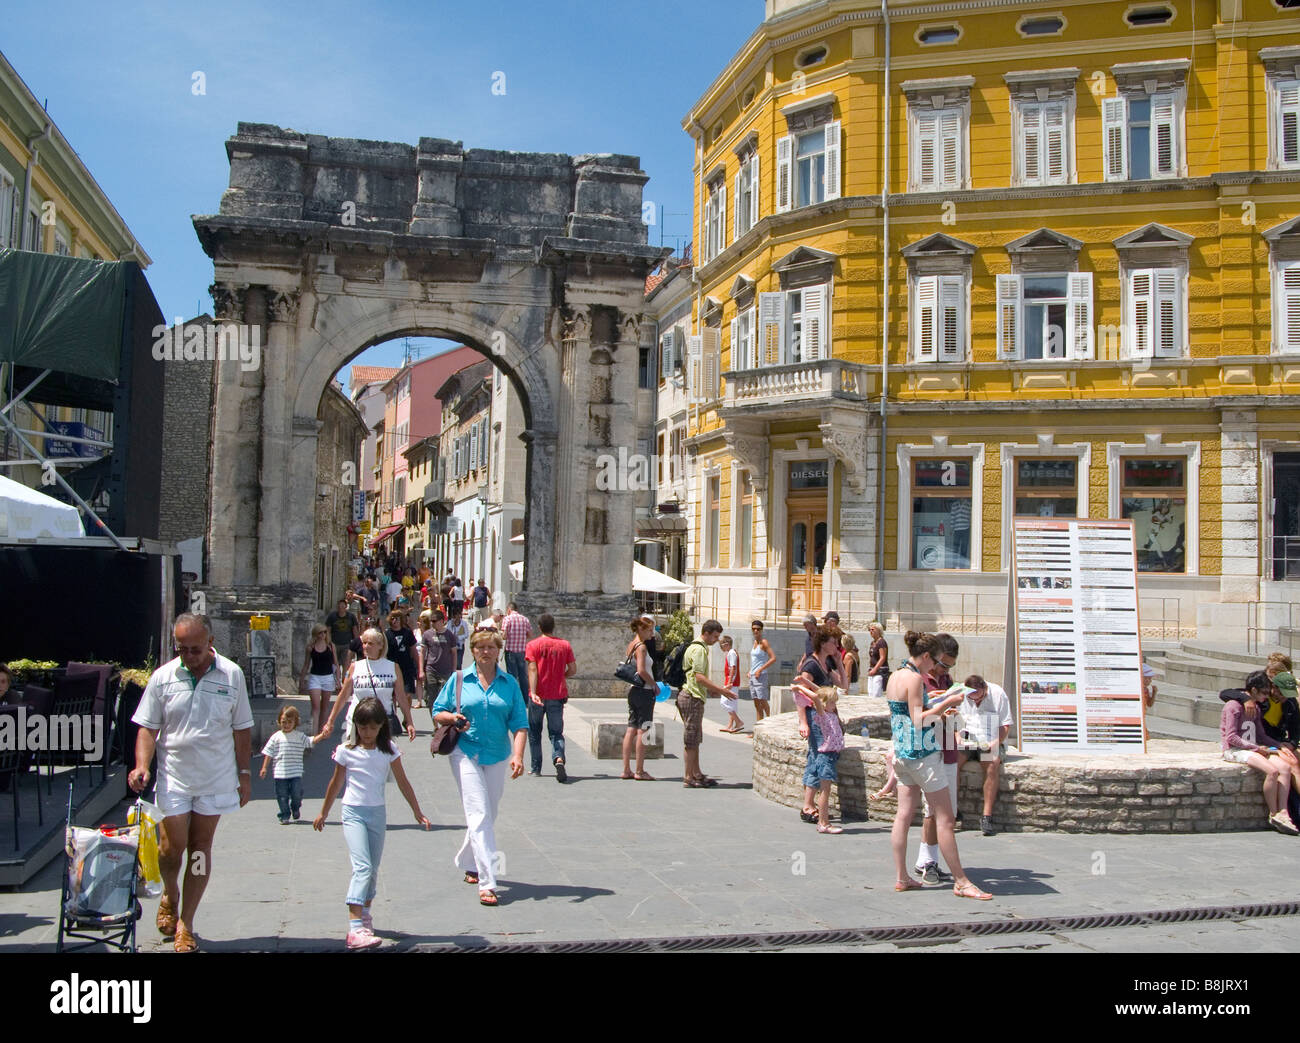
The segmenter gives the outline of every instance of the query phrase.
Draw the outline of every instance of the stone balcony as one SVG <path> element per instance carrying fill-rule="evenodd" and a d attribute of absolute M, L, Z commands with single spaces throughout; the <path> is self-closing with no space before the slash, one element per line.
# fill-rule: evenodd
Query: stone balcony
<path fill-rule="evenodd" d="M 721 405 L 724 410 L 748 411 L 759 408 L 767 416 L 787 412 L 794 415 L 803 413 L 809 405 L 865 403 L 878 386 L 878 375 L 866 365 L 830 358 L 813 362 L 731 371 L 724 374 L 725 390 Z"/>

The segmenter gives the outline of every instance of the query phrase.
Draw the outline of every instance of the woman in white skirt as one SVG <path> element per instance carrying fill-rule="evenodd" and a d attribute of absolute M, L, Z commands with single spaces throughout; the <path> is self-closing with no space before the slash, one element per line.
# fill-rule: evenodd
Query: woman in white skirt
<path fill-rule="evenodd" d="M 317 738 L 329 737 L 343 705 L 347 704 L 346 723 L 344 737 L 345 743 L 355 743 L 353 714 L 357 704 L 364 698 L 371 697 L 378 699 L 389 717 L 393 735 L 403 730 L 410 741 L 414 741 L 415 731 L 409 697 L 403 685 L 402 676 L 395 663 L 385 658 L 387 643 L 384 633 L 372 627 L 362 635 L 363 656 L 352 663 L 326 723 Z M 406 722 L 404 728 L 398 723 L 395 709 L 399 705 Z"/>
<path fill-rule="evenodd" d="M 313 730 L 318 731 L 323 727 L 329 695 L 335 692 L 339 684 L 340 667 L 335 648 L 329 639 L 329 630 L 324 624 L 313 626 L 299 681 L 300 687 L 304 685 L 311 700 Z"/>

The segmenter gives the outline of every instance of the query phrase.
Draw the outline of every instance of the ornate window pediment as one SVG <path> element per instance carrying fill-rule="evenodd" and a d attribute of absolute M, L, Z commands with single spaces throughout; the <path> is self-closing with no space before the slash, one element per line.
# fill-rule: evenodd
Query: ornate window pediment
<path fill-rule="evenodd" d="M 1300 261 L 1300 216 L 1274 226 L 1261 233 L 1269 244 L 1274 261 Z"/>
<path fill-rule="evenodd" d="M 965 273 L 969 271 L 972 257 L 976 249 L 974 245 L 960 240 L 943 233 L 935 233 L 902 249 L 901 253 L 915 275 Z"/>
<path fill-rule="evenodd" d="M 1047 228 L 1040 228 L 1007 244 L 1005 248 L 1012 258 L 1014 269 L 1019 272 L 1038 271 L 1078 271 L 1078 253 L 1082 245 L 1081 241 Z"/>
<path fill-rule="evenodd" d="M 1188 251 L 1195 237 L 1154 222 L 1114 239 L 1113 244 L 1126 266 L 1174 267 L 1186 265 Z"/>
<path fill-rule="evenodd" d="M 1185 88 L 1187 74 L 1191 67 L 1190 59 L 1166 59 L 1146 62 L 1120 63 L 1112 66 L 1111 71 L 1121 95 L 1150 95 L 1163 92 L 1180 91 Z"/>
<path fill-rule="evenodd" d="M 1076 67 L 1055 69 L 1017 71 L 1003 74 L 1011 97 L 1019 101 L 1032 102 L 1072 99 L 1075 94 L 1075 86 L 1081 70 Z"/>
<path fill-rule="evenodd" d="M 729 295 L 735 303 L 738 309 L 743 310 L 751 306 L 755 295 L 756 285 L 753 279 L 743 274 L 739 274 L 733 281 L 729 291 Z"/>
<path fill-rule="evenodd" d="M 772 267 L 779 277 L 782 289 L 790 289 L 803 286 L 829 282 L 832 278 L 837 257 L 829 252 L 805 246 L 799 246 L 776 262 Z"/>

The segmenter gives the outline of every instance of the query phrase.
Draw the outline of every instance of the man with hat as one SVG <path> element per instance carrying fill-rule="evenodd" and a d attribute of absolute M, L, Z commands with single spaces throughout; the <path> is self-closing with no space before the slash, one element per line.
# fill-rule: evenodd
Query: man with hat
<path fill-rule="evenodd" d="M 1300 744 L 1300 708 L 1297 704 L 1297 680 L 1290 671 L 1282 671 L 1273 676 L 1269 702 L 1262 712 L 1262 730 L 1279 748 L 1279 756 L 1293 768 L 1292 776 L 1296 781 L 1297 791 L 1300 792 L 1300 779 L 1296 775 L 1296 769 L 1300 768 L 1300 760 L 1297 756 L 1297 748 Z"/>

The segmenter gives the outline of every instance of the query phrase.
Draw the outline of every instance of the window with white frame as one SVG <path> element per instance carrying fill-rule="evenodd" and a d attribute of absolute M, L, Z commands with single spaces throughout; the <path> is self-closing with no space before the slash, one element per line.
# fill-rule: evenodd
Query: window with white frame
<path fill-rule="evenodd" d="M 1123 278 L 1125 314 L 1129 356 L 1135 358 L 1181 357 L 1187 355 L 1186 334 L 1185 275 L 1179 268 L 1142 268 L 1125 271 Z"/>
<path fill-rule="evenodd" d="M 1102 99 L 1103 141 L 1103 172 L 1106 181 L 1139 180 L 1186 176 L 1184 112 L 1186 95 L 1186 76 L 1191 64 L 1187 59 L 1171 59 L 1141 63 L 1129 63 L 1112 66 L 1118 90 L 1116 96 Z"/>
<path fill-rule="evenodd" d="M 957 363 L 966 359 L 966 279 L 960 275 L 931 275 L 914 278 L 911 308 L 912 356 L 916 362 L 952 361 Z"/>
<path fill-rule="evenodd" d="M 1120 472 L 1120 517 L 1134 521 L 1138 571 L 1182 573 L 1186 571 L 1187 512 L 1188 503 L 1187 456 L 1164 458 L 1140 455 L 1120 457 L 1118 464 Z"/>
<path fill-rule="evenodd" d="M 759 362 L 756 349 L 757 344 L 756 327 L 756 308 L 751 307 L 740 312 L 731 322 L 730 328 L 731 344 L 730 366 L 734 370 L 758 368 Z"/>
<path fill-rule="evenodd" d="M 749 231 L 759 220 L 759 158 L 756 150 L 747 153 L 740 158 L 739 168 L 733 179 L 733 194 L 734 220 L 733 239 L 737 239 Z"/>
<path fill-rule="evenodd" d="M 1274 143 L 1271 166 L 1275 169 L 1291 169 L 1300 168 L 1300 78 L 1292 80 L 1275 82 L 1273 92 L 1274 102 L 1271 126 Z"/>
<path fill-rule="evenodd" d="M 676 377 L 685 367 L 687 346 L 685 328 L 681 326 L 675 326 L 662 333 L 660 344 L 660 378 L 666 380 Z"/>
<path fill-rule="evenodd" d="M 830 357 L 829 322 L 830 284 L 823 284 L 799 289 L 760 294 L 757 314 L 758 335 L 754 350 L 756 365 L 784 365 L 811 362 Z"/>
<path fill-rule="evenodd" d="M 973 462 L 971 456 L 935 457 L 915 458 L 910 461 L 911 515 L 911 557 L 909 568 L 917 570 L 954 569 L 971 569 L 972 493 Z"/>
<path fill-rule="evenodd" d="M 1273 287 L 1274 316 L 1273 321 L 1275 350 L 1290 353 L 1300 353 L 1300 260 L 1277 263 L 1274 270 Z"/>
<path fill-rule="evenodd" d="M 733 566 L 739 568 L 749 568 L 753 565 L 752 556 L 754 508 L 754 492 L 749 470 L 738 470 L 736 474 L 736 494 L 734 498 L 736 505 L 736 546 Z"/>
<path fill-rule="evenodd" d="M 1070 134 L 1071 106 L 1066 100 L 1042 102 L 1021 102 L 1017 107 L 1018 142 L 1015 157 L 1016 184 L 1027 186 L 1067 184 L 1071 179 Z"/>
<path fill-rule="evenodd" d="M 15 220 L 17 205 L 16 200 L 17 196 L 15 182 L 6 172 L 0 170 L 0 247 L 8 247 L 17 245 L 14 241 Z"/>
<path fill-rule="evenodd" d="M 910 130 L 910 191 L 959 189 L 964 187 L 964 112 L 959 109 L 947 109 L 925 112 L 913 112 L 909 109 L 911 117 Z"/>
<path fill-rule="evenodd" d="M 783 136 L 777 142 L 776 211 L 782 212 L 839 198 L 841 194 L 841 170 L 842 138 L 840 121 L 831 120 L 813 128 Z"/>
<path fill-rule="evenodd" d="M 717 568 L 720 564 L 720 527 L 721 521 L 720 476 L 708 477 L 705 503 L 706 511 L 704 562 L 706 568 Z"/>
<path fill-rule="evenodd" d="M 25 226 L 23 248 L 28 250 L 37 252 L 41 251 L 43 246 L 39 213 L 35 209 L 28 212 Z"/>
<path fill-rule="evenodd" d="M 705 211 L 704 250 L 702 261 L 710 260 L 722 252 L 725 246 L 725 235 L 726 195 L 725 178 L 720 177 L 709 184 Z"/>
<path fill-rule="evenodd" d="M 997 276 L 997 357 L 1008 360 L 1087 359 L 1093 356 L 1093 273 L 1069 273 L 1053 274 L 1033 272 L 1021 274 L 1001 274 Z"/>
<path fill-rule="evenodd" d="M 69 246 L 68 241 L 60 231 L 56 230 L 54 237 L 54 254 L 61 256 L 69 256 L 71 252 Z"/>

